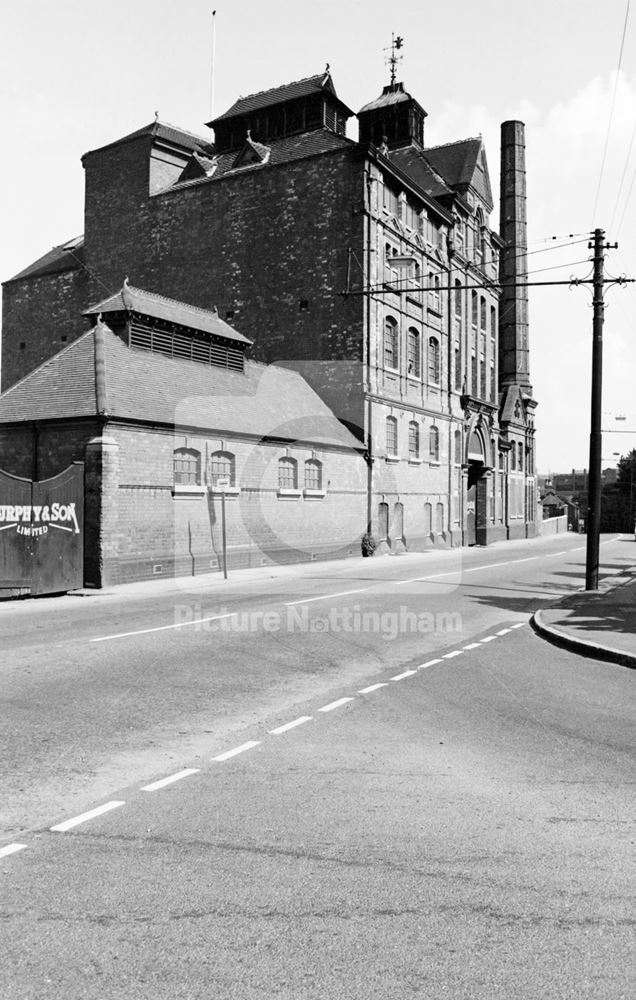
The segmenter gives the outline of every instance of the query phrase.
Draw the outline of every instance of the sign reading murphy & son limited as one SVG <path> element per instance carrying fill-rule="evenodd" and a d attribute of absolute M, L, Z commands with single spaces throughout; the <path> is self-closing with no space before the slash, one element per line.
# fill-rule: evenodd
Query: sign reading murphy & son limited
<path fill-rule="evenodd" d="M 78 588 L 83 585 L 83 463 L 76 463 L 51 479 L 37 482 L 14 476 L 0 470 L 0 594 L 40 594 L 60 592 Z"/>

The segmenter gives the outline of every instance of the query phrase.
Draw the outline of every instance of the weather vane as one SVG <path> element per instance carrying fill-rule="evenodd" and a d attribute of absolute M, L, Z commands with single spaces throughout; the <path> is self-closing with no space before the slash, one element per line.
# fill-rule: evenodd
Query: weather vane
<path fill-rule="evenodd" d="M 383 51 L 390 51 L 390 56 L 386 58 L 386 62 L 390 67 L 390 71 L 391 77 L 390 82 L 392 86 L 396 83 L 397 64 L 402 61 L 403 56 L 396 53 L 403 47 L 404 39 L 400 36 L 395 36 L 392 32 L 392 41 L 390 49 L 386 48 Z"/>

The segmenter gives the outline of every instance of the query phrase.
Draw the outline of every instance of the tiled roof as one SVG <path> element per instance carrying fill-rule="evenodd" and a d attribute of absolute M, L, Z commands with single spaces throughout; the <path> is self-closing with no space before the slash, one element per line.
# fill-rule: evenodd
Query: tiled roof
<path fill-rule="evenodd" d="M 405 91 L 402 83 L 384 86 L 382 94 L 379 97 L 363 106 L 358 113 L 359 114 L 378 109 L 383 107 L 392 106 L 396 104 L 413 100 L 411 95 Z"/>
<path fill-rule="evenodd" d="M 425 149 L 425 156 L 434 169 L 441 175 L 450 187 L 462 189 L 472 185 L 492 210 L 493 203 L 482 137 L 476 137 Z M 480 169 L 478 165 L 482 156 L 484 169 Z"/>
<path fill-rule="evenodd" d="M 428 194 L 433 197 L 438 197 L 452 193 L 450 189 L 436 170 L 434 170 L 428 162 L 425 155 L 418 147 L 412 145 L 407 147 L 389 151 L 388 159 Z"/>
<path fill-rule="evenodd" d="M 49 274 L 78 269 L 84 265 L 84 240 L 81 236 L 70 240 L 63 244 L 54 247 L 41 257 L 14 276 L 10 281 L 41 276 Z"/>
<path fill-rule="evenodd" d="M 0 397 L 0 422 L 39 420 L 92 416 L 97 412 L 95 377 L 95 338 L 103 336 L 107 415 L 116 418 L 239 433 L 360 449 L 360 443 L 344 427 L 299 374 L 284 368 L 247 361 L 243 373 L 130 349 L 101 322 Z"/>
<path fill-rule="evenodd" d="M 126 282 L 121 290 L 84 311 L 84 316 L 126 311 L 153 317 L 192 329 L 209 333 L 215 336 L 248 344 L 253 343 L 219 317 L 217 312 L 204 309 L 133 287 Z"/>
<path fill-rule="evenodd" d="M 242 171 L 248 169 L 266 169 L 270 165 L 285 163 L 338 149 L 355 146 L 354 142 L 325 128 L 320 128 L 313 131 L 267 142 L 270 153 L 267 163 L 255 163 L 235 168 L 237 157 L 237 150 L 217 155 L 217 168 L 211 177 L 180 181 L 175 186 L 188 183 L 198 183 L 209 180 L 213 182 L 235 169 Z"/>
<path fill-rule="evenodd" d="M 331 77 L 328 71 L 287 84 L 282 85 L 244 97 L 240 97 L 227 111 L 210 122 L 212 126 L 217 122 L 241 116 L 267 107 L 326 90 L 337 98 Z"/>
<path fill-rule="evenodd" d="M 213 144 L 210 139 L 196 135 L 171 124 L 156 120 L 136 130 L 99 148 L 104 149 L 121 144 L 144 135 L 154 136 L 188 149 L 201 151 L 210 155 L 213 151 Z M 91 150 L 86 155 L 97 150 Z"/>

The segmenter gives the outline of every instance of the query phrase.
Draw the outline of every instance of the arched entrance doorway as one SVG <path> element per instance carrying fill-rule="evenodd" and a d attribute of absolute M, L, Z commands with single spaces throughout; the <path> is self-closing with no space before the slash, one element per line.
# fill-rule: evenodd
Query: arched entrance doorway
<path fill-rule="evenodd" d="M 467 479 L 466 510 L 466 545 L 486 544 L 485 530 L 487 526 L 488 488 L 488 482 L 486 477 L 487 459 L 483 438 L 477 430 L 473 430 L 469 438 L 467 454 L 467 464 L 468 468 Z"/>

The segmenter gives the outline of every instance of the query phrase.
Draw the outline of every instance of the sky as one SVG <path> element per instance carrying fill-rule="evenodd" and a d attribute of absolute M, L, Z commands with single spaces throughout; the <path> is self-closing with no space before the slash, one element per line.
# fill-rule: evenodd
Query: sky
<path fill-rule="evenodd" d="M 606 275 L 636 277 L 636 3 L 631 11 L 626 0 L 480 0 L 447 0 L 441 5 L 404 0 L 396 6 L 375 0 L 217 0 L 213 47 L 212 4 L 198 0 L 108 0 L 30 0 L 4 8 L 0 46 L 0 110 L 5 134 L 0 191 L 0 279 L 5 281 L 49 249 L 83 232 L 83 154 L 149 123 L 157 110 L 161 119 L 206 136 L 205 121 L 227 109 L 238 97 L 318 73 L 329 63 L 337 93 L 354 112 L 380 93 L 389 76 L 385 61 L 393 33 L 404 38 L 398 78 L 427 111 L 425 143 L 431 145 L 482 134 L 496 203 L 489 224 L 498 230 L 500 123 L 513 117 L 526 123 L 529 265 L 533 280 L 565 280 L 591 276 L 589 235 L 598 226 L 619 249 L 606 252 Z M 536 399 L 537 459 L 541 474 L 588 466 L 592 321 L 591 288 L 562 286 L 530 288 L 531 375 Z M 636 285 L 606 287 L 603 398 L 603 466 L 610 466 L 636 445 Z M 347 134 L 357 138 L 355 119 Z"/>

